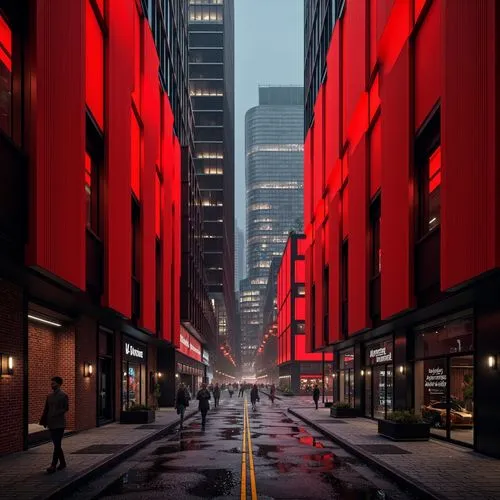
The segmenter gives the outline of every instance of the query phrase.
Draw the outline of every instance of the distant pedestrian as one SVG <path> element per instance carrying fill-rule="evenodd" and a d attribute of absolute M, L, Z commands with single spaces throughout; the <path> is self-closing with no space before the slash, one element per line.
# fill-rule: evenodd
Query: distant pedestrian
<path fill-rule="evenodd" d="M 202 417 L 202 430 L 205 430 L 206 418 L 210 405 L 209 401 L 211 397 L 210 393 L 207 388 L 207 384 L 203 382 L 202 387 L 197 394 L 197 399 L 199 402 L 199 409 L 201 413 Z"/>
<path fill-rule="evenodd" d="M 260 400 L 258 386 L 255 384 L 254 384 L 251 390 L 250 397 L 253 411 L 254 410 L 255 412 L 256 408 L 256 403 Z"/>
<path fill-rule="evenodd" d="M 68 395 L 60 389 L 64 379 L 60 377 L 56 376 L 51 379 L 52 392 L 47 396 L 43 413 L 39 423 L 46 428 L 48 427 L 54 447 L 51 466 L 47 469 L 47 473 L 52 474 L 58 470 L 62 470 L 66 468 L 66 463 L 62 447 L 62 440 L 66 424 L 66 420 L 65 415 L 69 408 Z M 59 467 L 56 466 L 59 461 Z"/>
<path fill-rule="evenodd" d="M 183 424 L 185 412 L 186 409 L 189 405 L 189 395 L 185 386 L 182 382 L 178 389 L 176 397 L 176 403 L 175 405 L 177 412 L 180 416 L 180 430 L 184 429 L 183 428 Z"/>
<path fill-rule="evenodd" d="M 234 389 L 232 385 L 229 385 L 228 387 L 229 397 L 232 398 L 234 391 Z"/>
<path fill-rule="evenodd" d="M 275 384 L 272 384 L 271 388 L 270 389 L 270 398 L 273 405 L 274 403 L 276 391 Z"/>
<path fill-rule="evenodd" d="M 213 391 L 214 401 L 214 405 L 216 409 L 218 407 L 221 393 L 221 389 L 219 387 L 218 383 L 216 383 Z"/>
<path fill-rule="evenodd" d="M 313 394 L 313 398 L 315 405 L 316 409 L 318 409 L 318 405 L 320 394 L 320 390 L 317 384 L 314 387 Z"/>
<path fill-rule="evenodd" d="M 239 392 L 238 397 L 244 397 L 244 394 L 245 388 L 244 384 L 240 384 Z"/>

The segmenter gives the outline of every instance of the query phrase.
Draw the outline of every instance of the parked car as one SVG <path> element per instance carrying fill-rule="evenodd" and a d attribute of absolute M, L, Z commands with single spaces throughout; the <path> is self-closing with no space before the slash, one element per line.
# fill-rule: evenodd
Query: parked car
<path fill-rule="evenodd" d="M 452 401 L 450 402 L 432 402 L 428 405 L 422 407 L 422 418 L 436 428 L 445 428 L 446 426 L 447 410 L 450 409 L 450 427 L 473 427 L 473 414 L 467 410 L 456 401 Z"/>

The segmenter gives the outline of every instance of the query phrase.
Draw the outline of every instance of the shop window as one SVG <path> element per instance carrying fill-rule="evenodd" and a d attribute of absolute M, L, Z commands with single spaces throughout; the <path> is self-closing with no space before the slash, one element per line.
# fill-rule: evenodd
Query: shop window
<path fill-rule="evenodd" d="M 354 381 L 354 349 L 350 349 L 339 353 L 339 400 L 347 403 L 352 407 L 354 407 L 355 382 Z"/>
<path fill-rule="evenodd" d="M 418 225 L 419 239 L 424 237 L 440 225 L 441 207 L 441 160 L 440 133 L 440 110 L 437 109 L 424 128 L 419 134 L 416 141 L 416 167 L 418 191 L 419 217 Z"/>
<path fill-rule="evenodd" d="M 4 133 L 10 137 L 12 136 L 13 102 L 12 89 L 13 91 L 12 54 L 12 33 L 11 28 L 6 18 L 0 12 L 0 128 Z"/>
<path fill-rule="evenodd" d="M 341 253 L 341 315 L 342 335 L 347 339 L 348 333 L 348 242 L 346 239 L 343 243 Z"/>
<path fill-rule="evenodd" d="M 86 37 L 85 41 L 86 59 L 86 103 L 93 117 L 101 131 L 103 130 L 104 114 L 104 39 L 102 30 L 91 2 L 91 0 L 87 0 L 86 5 Z"/>

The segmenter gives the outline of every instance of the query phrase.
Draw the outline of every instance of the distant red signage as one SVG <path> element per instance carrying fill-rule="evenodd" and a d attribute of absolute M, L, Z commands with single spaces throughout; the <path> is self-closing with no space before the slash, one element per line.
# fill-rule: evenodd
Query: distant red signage
<path fill-rule="evenodd" d="M 180 344 L 179 351 L 183 354 L 191 358 L 201 362 L 202 360 L 202 348 L 200 342 L 193 337 L 182 325 L 180 328 Z"/>

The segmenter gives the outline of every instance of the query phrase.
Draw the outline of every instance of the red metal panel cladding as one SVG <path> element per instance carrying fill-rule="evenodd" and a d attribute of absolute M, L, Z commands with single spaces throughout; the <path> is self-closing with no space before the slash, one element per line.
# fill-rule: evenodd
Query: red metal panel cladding
<path fill-rule="evenodd" d="M 32 160 L 30 233 L 27 263 L 52 274 L 78 288 L 85 289 L 85 89 L 85 1 L 40 0 L 34 4 L 36 29 L 36 54 L 34 61 L 32 78 L 36 79 L 31 100 L 36 109 L 32 133 L 35 140 L 31 154 Z"/>
<path fill-rule="evenodd" d="M 306 251 L 305 259 L 306 263 L 306 281 L 305 285 L 306 299 L 306 319 L 305 323 L 306 329 L 306 339 L 307 351 L 312 352 L 314 348 L 314 339 L 312 333 L 312 314 L 314 313 L 312 309 L 311 298 L 313 275 L 313 264 L 312 260 L 314 246 L 310 245 Z"/>
<path fill-rule="evenodd" d="M 368 253 L 369 245 L 369 180 L 367 164 L 367 142 L 364 135 L 360 143 L 351 154 L 349 169 L 349 187 L 350 203 L 348 215 L 349 223 L 348 295 L 348 317 L 349 333 L 353 334 L 370 326 L 368 301 L 369 265 Z"/>
<path fill-rule="evenodd" d="M 415 38 L 415 129 L 419 128 L 438 100 L 441 95 L 442 70 L 443 66 L 442 55 L 441 4 L 441 0 L 434 0 L 431 5 Z"/>
<path fill-rule="evenodd" d="M 344 133 L 344 142 L 348 139 L 353 140 L 349 133 L 353 129 L 359 128 L 358 124 L 351 121 L 362 122 L 362 131 L 366 130 L 367 116 L 363 117 L 358 116 L 357 109 L 358 103 L 366 89 L 367 55 L 366 53 L 367 45 L 366 38 L 367 34 L 366 23 L 366 0 L 347 2 L 345 14 L 343 20 L 343 33 L 344 53 L 346 56 L 343 61 L 343 78 L 344 82 L 343 93 Z"/>
<path fill-rule="evenodd" d="M 105 200 L 104 265 L 104 304 L 127 317 L 131 317 L 131 258 L 130 251 L 132 238 L 131 233 L 131 136 L 130 103 L 133 80 L 133 68 L 130 56 L 132 45 L 129 35 L 132 29 L 132 2 L 125 2 L 121 0 L 108 0 L 108 47 L 107 51 L 105 115 L 107 144 L 105 165 L 107 182 L 107 195 Z"/>
<path fill-rule="evenodd" d="M 382 107 L 381 121 L 382 133 L 382 187 L 381 210 L 381 251 L 382 257 L 381 300 L 382 318 L 388 318 L 411 307 L 414 300 L 412 290 L 412 252 L 413 228 L 411 208 L 413 204 L 410 161 L 410 113 L 409 94 L 410 90 L 409 71 L 409 46 L 407 42 L 389 74 L 383 74 L 383 84 L 381 89 Z"/>
<path fill-rule="evenodd" d="M 167 94 L 162 94 L 162 122 L 161 171 L 164 179 L 163 186 L 162 221 L 162 234 L 161 236 L 162 244 L 162 324 L 161 333 L 164 340 L 172 341 L 172 327 L 173 321 L 172 316 L 173 304 L 172 281 L 172 262 L 173 256 L 171 243 L 173 238 L 172 199 L 172 186 L 170 182 L 172 178 L 173 162 L 173 129 L 174 119 Z"/>
<path fill-rule="evenodd" d="M 373 198 L 375 194 L 379 191 L 381 184 L 382 157 L 381 144 L 381 120 L 379 117 L 374 124 L 371 130 L 369 143 L 370 155 L 370 198 Z"/>
<path fill-rule="evenodd" d="M 322 197 L 325 185 L 324 178 L 324 120 L 324 85 L 321 85 L 318 94 L 315 105 L 314 142 L 314 157 L 313 161 L 314 169 L 314 177 L 313 181 L 314 185 L 314 194 L 313 207 L 315 210 Z"/>
<path fill-rule="evenodd" d="M 323 227 L 319 226 L 316 231 L 315 236 L 313 266 L 315 293 L 315 311 L 311 312 L 315 315 L 315 335 L 314 346 L 316 350 L 324 346 L 323 331 L 323 283 L 324 261 L 324 246 Z"/>
<path fill-rule="evenodd" d="M 325 101 L 325 114 L 324 118 L 325 130 L 325 181 L 328 182 L 336 162 L 340 155 L 341 130 L 340 109 L 340 27 L 338 23 L 334 29 L 330 45 L 327 56 L 327 75 Z"/>
<path fill-rule="evenodd" d="M 328 258 L 329 266 L 329 344 L 336 342 L 341 339 L 341 310 L 340 306 L 341 296 L 341 247 L 342 243 L 341 224 L 341 211 L 340 194 L 336 193 L 332 198 L 329 207 L 328 232 L 329 241 L 329 254 Z"/>
<path fill-rule="evenodd" d="M 499 86 L 498 71 L 495 72 L 498 46 L 494 43 L 498 26 L 498 3 L 487 0 L 477 0 L 473 2 L 443 2 L 442 16 L 444 37 L 443 54 L 445 62 L 443 80 L 442 113 L 442 147 L 441 264 L 441 285 L 444 290 L 453 288 L 499 265 L 498 220 L 498 135 L 497 123 L 498 117 L 497 94 Z"/>
<path fill-rule="evenodd" d="M 172 316 L 173 322 L 173 343 L 177 348 L 180 344 L 180 298 L 181 242 L 181 147 L 178 139 L 174 134 L 173 141 L 173 173 L 172 184 L 173 216 L 173 235 L 172 239 L 173 245 L 173 296 L 173 312 Z"/>
<path fill-rule="evenodd" d="M 155 185 L 156 165 L 160 132 L 160 109 L 158 71 L 159 63 L 152 33 L 148 25 L 145 25 L 143 32 L 144 67 L 142 111 L 142 118 L 144 129 L 144 162 L 141 174 L 141 226 L 142 230 L 141 249 L 141 258 L 142 262 L 141 271 L 141 326 L 150 331 L 155 331 L 156 289 L 156 245 L 155 222 Z"/>
<path fill-rule="evenodd" d="M 307 225 L 311 221 L 312 211 L 312 189 L 311 160 L 311 143 L 312 129 L 309 129 L 306 135 L 304 146 L 304 224 Z"/>

